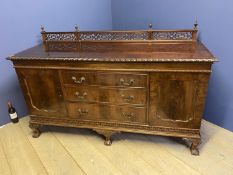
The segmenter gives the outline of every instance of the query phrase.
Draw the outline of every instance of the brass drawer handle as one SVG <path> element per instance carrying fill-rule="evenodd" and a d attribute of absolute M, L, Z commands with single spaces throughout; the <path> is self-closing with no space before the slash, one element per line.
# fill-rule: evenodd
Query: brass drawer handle
<path fill-rule="evenodd" d="M 133 113 L 128 113 L 122 112 L 122 114 L 121 115 L 127 119 L 130 120 L 136 115 Z"/>
<path fill-rule="evenodd" d="M 87 94 L 85 91 L 82 96 L 79 92 L 75 92 L 75 94 L 74 94 L 78 99 L 82 100 L 86 98 Z"/>
<path fill-rule="evenodd" d="M 133 100 L 134 98 L 134 96 L 132 95 L 127 96 L 123 95 L 121 95 L 122 99 L 125 101 L 129 102 Z"/>
<path fill-rule="evenodd" d="M 73 82 L 77 84 L 81 84 L 86 80 L 84 76 L 82 76 L 81 79 L 80 77 L 78 81 L 77 78 L 74 76 L 70 77 L 72 78 Z"/>
<path fill-rule="evenodd" d="M 88 110 L 86 110 L 78 109 L 79 114 L 80 116 L 84 116 L 88 115 Z"/>
<path fill-rule="evenodd" d="M 130 79 L 130 81 L 128 82 L 124 82 L 126 81 L 122 78 L 120 78 L 120 84 L 126 86 L 132 86 L 135 80 L 134 79 Z"/>

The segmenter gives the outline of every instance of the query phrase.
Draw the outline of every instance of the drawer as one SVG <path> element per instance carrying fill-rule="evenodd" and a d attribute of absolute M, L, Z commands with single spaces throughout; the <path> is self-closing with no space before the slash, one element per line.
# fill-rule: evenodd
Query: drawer
<path fill-rule="evenodd" d="M 141 74 L 121 73 L 111 73 L 91 72 L 86 72 L 68 71 L 61 71 L 61 75 L 63 84 L 82 85 L 92 85 L 111 86 L 130 87 L 146 87 L 147 81 L 147 75 L 145 74 Z"/>
<path fill-rule="evenodd" d="M 80 86 L 76 87 L 65 87 L 64 89 L 64 93 L 65 99 L 71 101 L 100 102 L 110 103 L 117 104 L 128 104 L 141 105 L 145 105 L 146 103 L 146 91 L 143 87 L 143 89 L 125 88 L 111 88 L 103 87 L 83 86 Z"/>
<path fill-rule="evenodd" d="M 77 103 L 67 103 L 67 107 L 68 111 L 70 117 L 75 118 L 77 118 L 83 120 L 87 120 L 108 121 L 115 121 L 139 123 L 145 123 L 146 121 L 146 108 L 142 107 L 133 107 L 121 106 L 107 105 L 97 104 Z"/>

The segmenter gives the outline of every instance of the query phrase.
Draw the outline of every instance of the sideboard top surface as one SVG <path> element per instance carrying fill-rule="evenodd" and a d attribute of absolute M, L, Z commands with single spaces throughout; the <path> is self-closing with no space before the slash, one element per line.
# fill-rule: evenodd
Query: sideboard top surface
<path fill-rule="evenodd" d="M 156 46 L 151 45 L 147 43 L 140 46 L 141 47 L 150 47 L 150 51 L 126 51 L 128 50 L 120 51 L 109 51 L 109 47 L 113 47 L 110 45 L 104 45 L 104 51 L 98 51 L 88 50 L 76 52 L 47 52 L 43 49 L 43 45 L 37 45 L 31 48 L 27 49 L 12 56 L 8 58 L 13 61 L 18 60 L 54 60 L 59 61 L 57 60 L 64 61 L 92 61 L 96 62 L 100 61 L 111 62 L 213 62 L 217 60 L 206 47 L 202 43 L 197 41 L 195 50 L 187 52 L 178 51 L 174 52 L 170 51 L 161 52 L 156 50 Z M 94 47 L 92 43 L 91 47 Z M 123 44 L 122 47 L 126 47 Z"/>

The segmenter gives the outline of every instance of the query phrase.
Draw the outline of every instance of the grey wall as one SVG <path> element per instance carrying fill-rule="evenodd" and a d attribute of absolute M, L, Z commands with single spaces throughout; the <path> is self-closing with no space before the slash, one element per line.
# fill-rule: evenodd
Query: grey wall
<path fill-rule="evenodd" d="M 143 29 L 147 28 L 148 23 L 152 22 L 157 29 L 178 28 L 191 28 L 196 17 L 198 18 L 199 26 L 199 39 L 211 50 L 214 55 L 218 57 L 220 61 L 213 66 L 213 72 L 210 81 L 204 116 L 206 120 L 210 121 L 220 126 L 233 131 L 233 119 L 232 115 L 233 111 L 233 78 L 232 80 L 233 71 L 232 67 L 233 63 L 232 54 L 233 56 L 233 37 L 232 33 L 233 29 L 233 0 L 221 0 L 223 1 L 215 0 L 172 0 L 112 0 L 113 29 Z"/>
<path fill-rule="evenodd" d="M 76 23 L 79 26 L 81 30 L 107 30 L 112 29 L 111 4 L 111 0 L 68 0 L 70 1 L 62 0 L 39 0 L 41 1 L 23 0 L 18 1 L 12 0 L 1 0 L 0 9 L 0 126 L 10 121 L 9 120 L 6 104 L 8 100 L 12 101 L 20 117 L 27 114 L 27 110 L 15 72 L 10 61 L 6 61 L 5 58 L 15 53 L 33 46 L 40 42 L 40 25 L 43 24 L 49 32 L 50 31 L 73 30 Z"/>

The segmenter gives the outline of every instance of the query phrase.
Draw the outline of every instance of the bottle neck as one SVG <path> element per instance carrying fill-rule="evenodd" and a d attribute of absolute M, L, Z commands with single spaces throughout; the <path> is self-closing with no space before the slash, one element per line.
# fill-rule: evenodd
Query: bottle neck
<path fill-rule="evenodd" d="M 9 101 L 8 104 L 8 108 L 12 108 L 12 105 Z"/>

